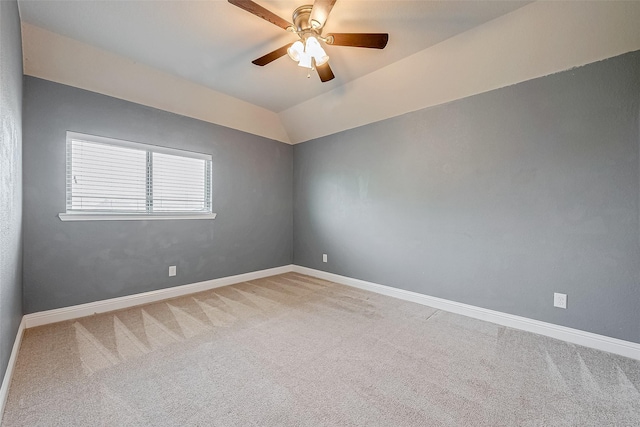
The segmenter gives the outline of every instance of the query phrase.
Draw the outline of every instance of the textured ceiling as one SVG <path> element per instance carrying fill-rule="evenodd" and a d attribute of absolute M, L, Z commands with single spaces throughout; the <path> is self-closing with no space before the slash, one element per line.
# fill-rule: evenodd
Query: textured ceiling
<path fill-rule="evenodd" d="M 20 0 L 19 5 L 22 20 L 31 24 L 129 58 L 136 61 L 276 112 L 280 112 L 345 84 L 522 6 L 529 2 L 505 1 L 380 1 L 338 0 L 323 32 L 388 32 L 391 38 L 385 50 L 328 46 L 327 50 L 336 79 L 322 84 L 314 73 L 308 80 L 305 71 L 285 56 L 264 67 L 251 64 L 252 60 L 296 39 L 293 35 L 222 0 L 193 1 L 46 1 Z M 261 1 L 257 2 L 290 22 L 292 10 L 305 3 L 300 1 Z"/>

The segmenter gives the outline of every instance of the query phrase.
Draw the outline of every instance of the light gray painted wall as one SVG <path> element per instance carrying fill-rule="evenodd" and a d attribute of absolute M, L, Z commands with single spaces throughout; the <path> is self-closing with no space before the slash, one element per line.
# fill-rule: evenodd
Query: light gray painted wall
<path fill-rule="evenodd" d="M 640 190 L 639 157 L 640 51 L 597 63 L 394 118 L 305 143 L 294 147 L 294 263 L 312 268 L 640 343 Z M 553 292 L 568 293 L 568 310 L 552 307 Z M 328 253 L 328 264 L 321 263 L 323 253 Z"/>
<path fill-rule="evenodd" d="M 292 263 L 292 147 L 279 142 L 87 91 L 31 77 L 25 77 L 24 94 L 24 308 L 27 313 L 62 307 L 285 265 Z M 213 154 L 213 205 L 218 217 L 212 220 L 61 222 L 56 215 L 65 210 L 65 134 L 67 130 Z M 177 277 L 168 277 L 169 265 L 177 265 Z"/>
<path fill-rule="evenodd" d="M 0 1 L 0 118 L 1 122 L 0 161 L 0 379 L 4 376 L 22 314 L 22 53 L 20 24 L 17 1 Z"/>

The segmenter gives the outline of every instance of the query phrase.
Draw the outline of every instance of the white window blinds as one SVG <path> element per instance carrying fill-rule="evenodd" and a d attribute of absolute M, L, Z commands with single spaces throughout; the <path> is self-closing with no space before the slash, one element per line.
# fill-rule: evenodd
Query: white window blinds
<path fill-rule="evenodd" d="M 67 132 L 67 148 L 66 205 L 67 213 L 124 214 L 151 216 L 155 215 L 178 214 L 186 215 L 193 214 L 211 213 L 211 156 L 209 155 L 69 132 Z"/>

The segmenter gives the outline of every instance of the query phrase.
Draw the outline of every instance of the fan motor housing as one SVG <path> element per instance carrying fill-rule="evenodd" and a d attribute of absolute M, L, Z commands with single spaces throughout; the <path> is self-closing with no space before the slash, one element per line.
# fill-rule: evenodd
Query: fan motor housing
<path fill-rule="evenodd" d="M 312 5 L 304 5 L 299 7 L 293 12 L 292 19 L 297 32 L 300 33 L 307 31 L 314 30 L 310 24 L 310 17 L 312 9 Z"/>

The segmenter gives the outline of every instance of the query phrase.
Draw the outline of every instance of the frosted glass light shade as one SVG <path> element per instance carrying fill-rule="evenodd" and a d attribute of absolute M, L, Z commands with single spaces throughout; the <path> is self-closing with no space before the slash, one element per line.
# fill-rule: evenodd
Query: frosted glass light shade
<path fill-rule="evenodd" d="M 312 68 L 311 60 L 312 56 L 308 53 L 306 52 L 302 52 L 299 57 L 300 59 L 298 65 L 298 66 L 308 68 Z"/>
<path fill-rule="evenodd" d="M 307 37 L 305 51 L 312 57 L 313 57 L 317 66 L 320 66 L 326 63 L 329 59 L 329 58 L 317 39 L 313 36 Z"/>
<path fill-rule="evenodd" d="M 287 49 L 287 52 L 291 59 L 297 62 L 300 61 L 300 57 L 304 52 L 304 46 L 302 42 L 300 41 L 296 41 L 292 46 Z"/>

